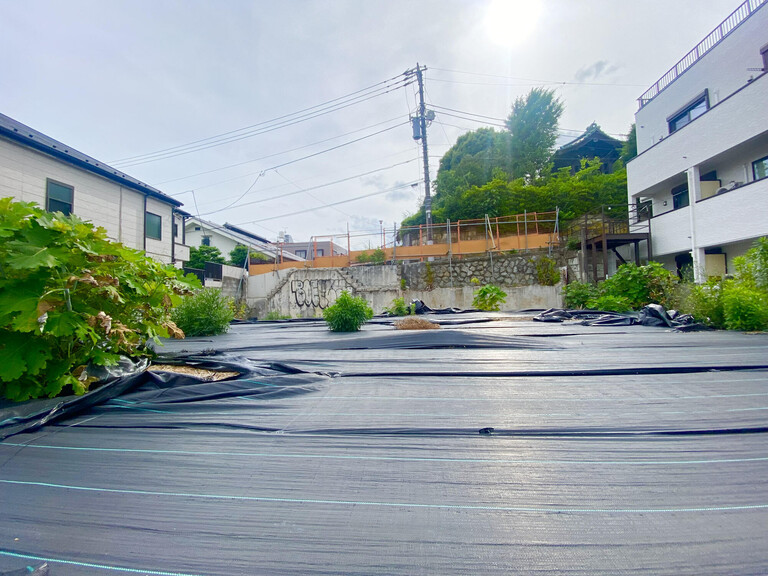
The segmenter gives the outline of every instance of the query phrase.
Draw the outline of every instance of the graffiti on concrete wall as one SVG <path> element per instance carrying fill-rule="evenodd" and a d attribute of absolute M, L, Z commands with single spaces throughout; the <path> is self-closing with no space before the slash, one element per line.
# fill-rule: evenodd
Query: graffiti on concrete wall
<path fill-rule="evenodd" d="M 316 308 L 325 309 L 335 301 L 340 293 L 347 288 L 347 282 L 340 278 L 332 279 L 296 280 L 291 280 L 291 289 L 292 297 L 296 305 L 301 308 Z"/>

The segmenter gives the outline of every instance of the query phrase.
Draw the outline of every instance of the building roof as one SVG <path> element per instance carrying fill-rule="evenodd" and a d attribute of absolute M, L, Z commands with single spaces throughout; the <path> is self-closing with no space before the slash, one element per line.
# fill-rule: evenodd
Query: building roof
<path fill-rule="evenodd" d="M 593 122 L 582 134 L 572 141 L 560 147 L 553 156 L 555 170 L 568 165 L 578 169 L 581 159 L 599 157 L 606 163 L 613 163 L 619 156 L 623 142 L 610 136 L 601 130 L 600 126 Z"/>
<path fill-rule="evenodd" d="M 207 231 L 213 232 L 250 248 L 256 248 L 273 257 L 280 257 L 280 248 L 266 239 L 257 235 L 228 224 L 221 225 L 213 222 L 204 220 L 195 216 L 186 219 L 186 226 L 191 226 L 198 225 Z M 289 260 L 304 261 L 304 258 L 299 257 L 291 252 L 283 251 L 283 258 Z"/>
<path fill-rule="evenodd" d="M 133 189 L 139 192 L 175 206 L 182 206 L 181 202 L 163 193 L 159 190 L 132 177 L 104 163 L 44 134 L 20 122 L 0 113 L 0 135 L 22 145 L 46 154 L 64 162 L 108 179 L 119 184 Z"/>

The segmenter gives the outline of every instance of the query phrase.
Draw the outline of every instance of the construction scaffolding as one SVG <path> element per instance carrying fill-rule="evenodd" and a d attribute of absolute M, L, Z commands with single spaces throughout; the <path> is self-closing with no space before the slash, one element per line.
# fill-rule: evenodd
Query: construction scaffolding
<path fill-rule="evenodd" d="M 250 264 L 250 275 L 256 275 L 289 268 L 313 268 L 346 267 L 366 262 L 388 262 L 422 260 L 432 258 L 461 258 L 465 256 L 537 249 L 551 249 L 559 243 L 559 211 L 528 213 L 499 217 L 458 221 L 432 225 L 428 231 L 427 225 L 385 229 L 380 232 L 378 247 L 365 250 L 348 250 L 347 254 L 319 255 L 315 248 L 303 262 L 284 261 L 280 260 L 270 264 Z M 307 245 L 316 247 L 320 237 L 314 237 Z M 347 247 L 351 244 L 348 232 Z M 321 238 L 342 238 L 326 236 Z M 386 243 L 387 238 L 394 239 Z"/>

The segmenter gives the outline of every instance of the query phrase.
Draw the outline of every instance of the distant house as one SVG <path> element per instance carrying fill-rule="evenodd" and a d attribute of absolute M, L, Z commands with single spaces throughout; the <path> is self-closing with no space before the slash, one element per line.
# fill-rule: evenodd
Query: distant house
<path fill-rule="evenodd" d="M 345 255 L 348 253 L 346 249 L 331 241 L 310 240 L 306 242 L 286 242 L 281 244 L 284 251 L 290 252 L 303 259 L 312 260 L 316 257 Z"/>
<path fill-rule="evenodd" d="M 582 159 L 591 159 L 598 157 L 602 162 L 601 170 L 605 173 L 611 173 L 615 162 L 620 157 L 623 142 L 606 134 L 596 123 L 592 123 L 585 132 L 575 139 L 559 148 L 553 155 L 553 171 L 565 167 L 570 167 L 572 174 L 580 170 Z"/>
<path fill-rule="evenodd" d="M 212 246 L 218 248 L 226 260 L 229 258 L 229 254 L 236 246 L 241 245 L 248 247 L 251 252 L 261 252 L 271 260 L 286 260 L 299 261 L 304 260 L 286 249 L 281 253 L 280 247 L 272 243 L 268 239 L 228 223 L 222 225 L 195 217 L 189 217 L 185 224 L 185 236 L 189 246 Z"/>
<path fill-rule="evenodd" d="M 0 114 L 0 197 L 11 197 L 21 201 L 34 202 L 48 210 L 75 215 L 105 229 L 110 238 L 132 248 L 144 251 L 149 256 L 159 261 L 179 266 L 190 257 L 183 236 L 185 212 L 179 209 L 182 203 L 164 194 L 158 190 L 7 116 Z"/>
<path fill-rule="evenodd" d="M 645 207 L 650 220 L 652 257 L 672 270 L 692 269 L 697 281 L 733 272 L 733 258 L 743 254 L 757 238 L 768 235 L 768 62 L 768 2 L 764 0 L 747 0 L 641 96 L 636 114 L 638 156 L 627 163 L 629 200 L 631 204 Z"/>

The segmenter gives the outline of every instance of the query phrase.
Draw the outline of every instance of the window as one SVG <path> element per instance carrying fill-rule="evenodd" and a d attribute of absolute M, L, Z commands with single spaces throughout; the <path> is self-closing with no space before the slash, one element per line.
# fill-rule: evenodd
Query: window
<path fill-rule="evenodd" d="M 689 206 L 689 195 L 688 191 L 687 184 L 672 189 L 673 209 L 676 210 Z"/>
<path fill-rule="evenodd" d="M 752 163 L 753 176 L 754 180 L 759 180 L 768 177 L 768 156 L 757 160 Z"/>
<path fill-rule="evenodd" d="M 300 257 L 301 258 L 306 258 L 307 253 L 306 250 L 296 250 L 295 252 L 296 256 Z"/>
<path fill-rule="evenodd" d="M 47 179 L 47 210 L 50 212 L 60 212 L 66 215 L 72 214 L 74 189 L 70 186 Z"/>
<path fill-rule="evenodd" d="M 147 238 L 162 240 L 162 220 L 161 216 L 146 211 L 145 216 L 145 234 Z"/>
<path fill-rule="evenodd" d="M 324 249 L 317 249 L 317 256 L 319 257 L 323 257 L 324 255 Z"/>
<path fill-rule="evenodd" d="M 706 91 L 699 96 L 680 110 L 667 119 L 670 134 L 678 130 L 706 112 L 709 108 L 708 92 Z"/>
<path fill-rule="evenodd" d="M 201 241 L 201 245 L 204 246 L 210 246 L 211 244 L 211 236 L 202 236 Z"/>

